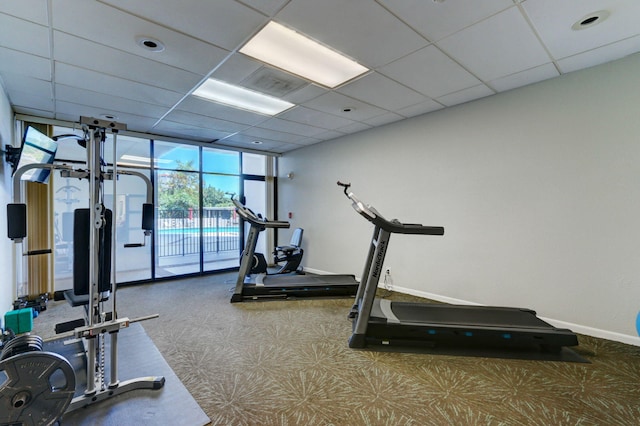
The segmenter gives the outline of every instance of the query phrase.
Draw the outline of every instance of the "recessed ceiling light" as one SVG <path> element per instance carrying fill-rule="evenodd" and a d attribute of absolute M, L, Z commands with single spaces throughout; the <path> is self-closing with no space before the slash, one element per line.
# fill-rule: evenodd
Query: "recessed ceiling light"
<path fill-rule="evenodd" d="M 253 142 L 252 140 L 252 144 L 259 145 L 263 144 L 263 142 L 259 140 L 254 140 Z"/>
<path fill-rule="evenodd" d="M 275 115 L 294 106 L 294 104 L 274 97 L 214 79 L 208 79 L 194 91 L 193 95 L 210 101 L 245 110 L 271 116 Z"/>
<path fill-rule="evenodd" d="M 342 112 L 345 112 L 346 113 L 354 111 L 357 108 L 353 107 L 344 107 L 343 109 L 342 107 Z"/>
<path fill-rule="evenodd" d="M 575 23 L 570 27 L 574 30 L 580 30 L 592 27 L 599 24 L 605 20 L 610 16 L 610 12 L 605 10 L 595 12 L 591 13 L 583 17 Z"/>
<path fill-rule="evenodd" d="M 298 76 L 302 77 L 329 88 L 334 88 L 348 81 L 369 71 L 367 68 L 348 58 L 342 54 L 323 45 L 295 31 L 277 23 L 271 21 L 239 50 L 239 52 Z"/>
<path fill-rule="evenodd" d="M 102 118 L 106 120 L 113 121 L 118 119 L 119 118 L 115 115 L 109 114 L 100 114 L 100 118 Z"/>
<path fill-rule="evenodd" d="M 144 49 L 153 52 L 160 52 L 164 51 L 165 47 L 163 43 L 159 40 L 152 37 L 144 36 L 137 36 L 136 39 L 136 43 Z"/>

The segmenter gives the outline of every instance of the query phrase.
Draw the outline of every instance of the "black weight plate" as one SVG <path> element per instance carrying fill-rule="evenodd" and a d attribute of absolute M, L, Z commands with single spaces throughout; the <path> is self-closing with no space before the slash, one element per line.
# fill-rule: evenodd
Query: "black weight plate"
<path fill-rule="evenodd" d="M 0 424 L 46 425 L 50 425 L 60 418 L 69 405 L 75 392 L 75 374 L 69 362 L 63 357 L 57 354 L 49 352 L 28 352 L 0 361 Z"/>

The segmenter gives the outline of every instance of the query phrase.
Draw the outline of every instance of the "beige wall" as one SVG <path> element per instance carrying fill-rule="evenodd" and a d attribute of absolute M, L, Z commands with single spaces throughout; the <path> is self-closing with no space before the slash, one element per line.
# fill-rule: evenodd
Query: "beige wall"
<path fill-rule="evenodd" d="M 640 53 L 621 60 L 472 102 L 288 153 L 279 160 L 279 218 L 293 212 L 292 228 L 305 228 L 305 267 L 321 271 L 360 275 L 373 227 L 355 213 L 335 183 L 339 179 L 353 183 L 352 191 L 387 217 L 409 222 L 445 226 L 445 237 L 393 236 L 385 265 L 391 268 L 394 285 L 402 291 L 448 301 L 528 307 L 556 323 L 581 332 L 640 345 L 634 325 L 640 306 L 640 86 Z M 295 172 L 293 181 L 286 178 L 288 172 Z"/>

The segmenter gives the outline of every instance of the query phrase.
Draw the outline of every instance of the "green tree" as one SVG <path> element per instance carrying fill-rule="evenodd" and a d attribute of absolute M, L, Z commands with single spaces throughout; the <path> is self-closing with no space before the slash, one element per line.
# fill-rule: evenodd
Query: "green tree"
<path fill-rule="evenodd" d="M 183 214 L 190 209 L 197 209 L 199 204 L 199 195 L 198 191 L 199 183 L 199 178 L 197 173 L 189 172 L 195 170 L 191 161 L 185 162 L 177 161 L 178 169 L 183 171 L 173 171 L 159 176 L 158 189 L 158 197 L 160 209 L 167 211 L 168 217 L 182 217 Z"/>
<path fill-rule="evenodd" d="M 227 196 L 224 192 L 213 186 L 208 185 L 203 188 L 203 202 L 205 207 L 216 207 L 229 206 L 233 205 L 228 195 Z"/>
<path fill-rule="evenodd" d="M 167 217 L 181 218 L 190 209 L 197 210 L 199 205 L 199 174 L 191 172 L 195 170 L 192 161 L 182 162 L 177 160 L 177 168 L 181 171 L 171 171 L 159 176 L 158 189 L 158 198 L 160 208 L 166 212 Z M 227 195 L 222 191 L 215 187 L 210 185 L 203 186 L 203 205 L 207 207 L 212 207 L 231 206 L 232 203 Z"/>

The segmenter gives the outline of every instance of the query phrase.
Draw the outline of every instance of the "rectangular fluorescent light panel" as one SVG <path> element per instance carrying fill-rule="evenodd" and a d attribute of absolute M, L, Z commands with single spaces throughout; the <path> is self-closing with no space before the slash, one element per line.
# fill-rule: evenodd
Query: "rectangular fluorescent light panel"
<path fill-rule="evenodd" d="M 204 83 L 193 92 L 193 95 L 215 102 L 241 109 L 266 115 L 273 116 L 294 106 L 294 104 L 280 99 L 251 90 L 213 79 L 207 79 Z"/>
<path fill-rule="evenodd" d="M 242 47 L 239 51 L 256 59 L 329 88 L 334 88 L 368 71 L 365 67 L 337 52 L 318 43 L 297 32 L 272 21 Z"/>

